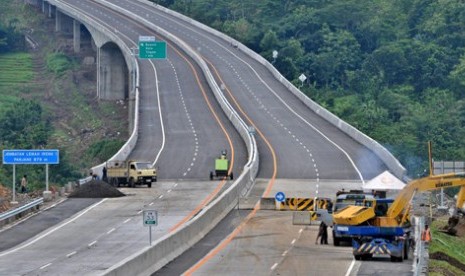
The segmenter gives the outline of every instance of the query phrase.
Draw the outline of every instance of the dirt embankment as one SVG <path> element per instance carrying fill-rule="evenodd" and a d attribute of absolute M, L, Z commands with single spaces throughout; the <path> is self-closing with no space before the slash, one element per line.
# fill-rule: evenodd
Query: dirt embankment
<path fill-rule="evenodd" d="M 462 263 L 453 257 L 452 257 L 448 255 L 443 252 L 436 252 L 430 255 L 430 259 L 440 260 L 441 261 L 445 261 L 451 265 L 463 271 L 464 275 L 465 273 L 465 264 Z"/>

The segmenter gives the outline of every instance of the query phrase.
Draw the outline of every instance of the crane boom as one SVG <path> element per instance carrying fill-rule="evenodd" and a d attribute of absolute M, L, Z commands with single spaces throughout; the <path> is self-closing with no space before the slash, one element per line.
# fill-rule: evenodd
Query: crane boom
<path fill-rule="evenodd" d="M 411 181 L 402 189 L 388 209 L 381 215 L 376 212 L 377 205 L 376 200 L 372 202 L 368 202 L 362 206 L 349 206 L 341 210 L 333 215 L 333 220 L 335 224 L 356 225 L 367 224 L 381 226 L 401 226 L 408 221 L 410 204 L 412 199 L 416 192 L 436 190 L 443 188 L 461 187 L 457 197 L 456 208 L 458 210 L 462 208 L 465 202 L 465 173 L 451 173 L 434 175 L 433 170 L 431 154 L 431 143 L 428 143 L 429 157 L 429 167 L 430 171 L 428 176 Z"/>

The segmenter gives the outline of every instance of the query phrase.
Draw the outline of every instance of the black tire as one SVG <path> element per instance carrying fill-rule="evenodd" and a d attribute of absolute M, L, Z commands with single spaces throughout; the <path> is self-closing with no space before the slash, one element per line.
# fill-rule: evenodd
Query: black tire
<path fill-rule="evenodd" d="M 110 181 L 109 181 L 113 187 L 119 187 L 119 183 L 117 178 L 110 178 Z"/>
<path fill-rule="evenodd" d="M 151 188 L 152 186 L 152 182 L 149 182 L 148 184 L 148 188 Z"/>
<path fill-rule="evenodd" d="M 361 258 L 363 260 L 367 260 L 371 259 L 373 255 L 371 254 L 364 254 L 366 255 L 362 255 Z"/>
<path fill-rule="evenodd" d="M 132 188 L 134 187 L 134 180 L 135 179 L 131 178 L 129 180 L 128 186 Z"/>
<path fill-rule="evenodd" d="M 403 258 L 404 260 L 408 260 L 409 250 L 409 241 L 410 240 L 406 239 L 404 245 L 404 254 Z"/>
<path fill-rule="evenodd" d="M 210 180 L 213 180 L 214 177 L 213 172 L 210 172 Z"/>
<path fill-rule="evenodd" d="M 362 256 L 360 255 L 354 255 L 355 260 L 361 260 L 362 258 Z"/>
<path fill-rule="evenodd" d="M 231 172 L 230 176 L 230 180 L 233 180 L 233 173 Z"/>
<path fill-rule="evenodd" d="M 334 246 L 340 246 L 340 239 L 339 238 L 334 236 L 334 232 L 333 234 L 333 242 Z"/>

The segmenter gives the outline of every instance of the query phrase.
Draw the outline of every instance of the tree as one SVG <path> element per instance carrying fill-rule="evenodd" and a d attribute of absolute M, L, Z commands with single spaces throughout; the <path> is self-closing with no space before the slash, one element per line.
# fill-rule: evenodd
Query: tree
<path fill-rule="evenodd" d="M 272 30 L 268 30 L 263 37 L 260 42 L 260 47 L 262 51 L 268 51 L 277 49 L 279 45 L 279 40 L 278 40 L 276 32 L 275 32 Z"/>
<path fill-rule="evenodd" d="M 327 25 L 324 25 L 322 31 L 324 40 L 323 44 L 313 58 L 312 68 L 314 68 L 312 74 L 316 75 L 318 80 L 324 85 L 335 84 L 345 86 L 347 79 L 346 71 L 354 70 L 359 67 L 362 59 L 361 55 L 360 46 L 357 41 L 349 31 L 341 30 L 331 31 Z"/>
<path fill-rule="evenodd" d="M 15 107 L 5 111 L 0 121 L 0 138 L 4 144 L 13 146 L 17 148 L 29 149 L 42 147 L 46 145 L 49 134 L 50 125 L 43 119 L 42 108 L 38 103 L 29 100 L 21 99 Z"/>

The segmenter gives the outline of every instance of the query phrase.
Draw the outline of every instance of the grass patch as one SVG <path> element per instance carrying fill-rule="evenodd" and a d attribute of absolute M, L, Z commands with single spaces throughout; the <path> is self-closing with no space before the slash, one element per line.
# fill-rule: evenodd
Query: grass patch
<path fill-rule="evenodd" d="M 74 64 L 72 60 L 62 53 L 51 53 L 46 56 L 46 65 L 48 70 L 58 76 L 62 76 L 65 72 L 73 68 Z"/>
<path fill-rule="evenodd" d="M 2 99 L 0 102 L 0 109 L 6 109 L 12 106 L 18 102 L 20 86 L 28 85 L 35 78 L 35 74 L 33 70 L 32 58 L 29 53 L 7 53 L 0 55 L 0 96 Z"/>
<path fill-rule="evenodd" d="M 454 275 L 462 275 L 463 271 L 451 265 L 445 261 L 434 260 L 430 260 L 429 263 L 429 275 L 432 276 Z"/>
<path fill-rule="evenodd" d="M 123 146 L 125 142 L 121 140 L 111 139 L 113 140 L 102 140 L 95 143 L 91 145 L 89 149 L 87 150 L 86 155 L 91 159 L 99 159 L 100 162 L 106 160 L 107 160 L 111 157 Z"/>
<path fill-rule="evenodd" d="M 432 237 L 432 241 L 429 246 L 429 252 L 430 256 L 437 252 L 441 252 L 449 256 L 454 258 L 461 263 L 465 265 L 465 253 L 462 248 L 465 248 L 465 238 L 463 237 L 450 236 L 450 235 L 438 231 L 448 224 L 446 220 L 435 220 L 431 226 Z M 447 267 L 457 268 L 444 261 L 434 260 L 430 260 L 429 268 L 431 272 L 436 273 L 437 271 L 441 271 L 447 268 L 450 271 L 455 271 Z M 465 272 L 458 270 L 461 274 Z M 438 275 L 445 275 L 443 274 L 435 274 Z"/>

